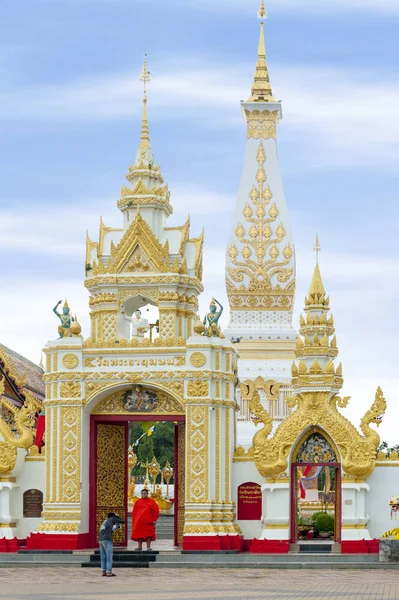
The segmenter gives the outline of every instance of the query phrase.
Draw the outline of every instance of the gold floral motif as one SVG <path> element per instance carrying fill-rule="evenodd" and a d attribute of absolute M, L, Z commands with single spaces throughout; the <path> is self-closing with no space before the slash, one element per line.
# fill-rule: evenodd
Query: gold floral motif
<path fill-rule="evenodd" d="M 43 532 L 62 532 L 69 533 L 78 532 L 80 523 L 78 522 L 44 522 L 37 525 L 36 531 Z"/>
<path fill-rule="evenodd" d="M 197 534 L 195 535 L 208 534 L 228 533 L 235 534 L 241 534 L 241 530 L 238 524 L 232 525 L 188 525 L 186 524 L 184 528 L 184 534 Z"/>
<path fill-rule="evenodd" d="M 187 442 L 187 448 L 188 456 L 187 467 L 190 472 L 188 495 L 188 502 L 206 502 L 208 495 L 208 426 L 209 416 L 208 407 L 204 406 L 194 406 L 190 407 L 187 425 L 189 433 L 189 438 Z"/>
<path fill-rule="evenodd" d="M 108 303 L 115 303 L 117 300 L 117 295 L 114 293 L 100 293 L 92 296 L 90 296 L 89 302 L 89 306 L 93 306 L 97 304 Z"/>
<path fill-rule="evenodd" d="M 47 510 L 42 513 L 42 517 L 46 520 L 58 519 L 67 520 L 69 519 L 74 520 L 80 519 L 81 513 L 80 511 L 59 511 Z"/>
<path fill-rule="evenodd" d="M 203 291 L 203 286 L 200 280 L 196 277 L 191 277 L 187 275 L 173 274 L 154 273 L 149 275 L 128 276 L 109 274 L 101 274 L 97 276 L 86 279 L 84 285 L 89 289 L 94 289 L 100 286 L 108 285 L 115 286 L 122 286 L 144 284 L 156 285 L 165 284 L 175 284 L 185 286 L 193 286 L 198 292 Z"/>
<path fill-rule="evenodd" d="M 91 379 L 95 377 L 99 380 L 117 380 L 119 381 L 124 379 L 130 382 L 137 382 L 144 379 L 182 379 L 198 377 L 198 371 L 145 371 L 142 370 L 138 371 L 123 372 L 119 371 L 85 372 L 70 372 L 56 373 L 43 376 L 45 382 L 57 381 L 60 379 L 75 379 L 80 380 Z M 205 370 L 200 373 L 205 378 L 210 378 L 212 377 L 226 380 L 236 382 L 238 378 L 232 373 L 216 373 L 209 370 Z"/>
<path fill-rule="evenodd" d="M 201 367 L 206 363 L 206 357 L 203 353 L 199 352 L 194 352 L 190 357 L 190 362 L 192 366 L 200 368 Z"/>
<path fill-rule="evenodd" d="M 242 251 L 233 243 L 229 248 L 228 255 L 233 266 L 228 267 L 226 281 L 228 295 L 231 308 L 239 310 L 252 310 L 262 308 L 269 310 L 292 310 L 293 299 L 295 288 L 295 275 L 292 267 L 288 266 L 294 253 L 288 242 L 282 250 L 278 247 L 286 235 L 286 231 L 281 221 L 277 226 L 271 227 L 276 220 L 279 214 L 276 204 L 269 205 L 273 195 L 270 187 L 266 185 L 267 178 L 264 166 L 266 155 L 261 141 L 257 153 L 257 159 L 259 166 L 255 179 L 257 184 L 253 186 L 249 196 L 251 203 L 247 203 L 243 211 L 244 218 L 247 223 L 247 231 L 240 222 L 235 233 Z M 286 284 L 283 288 L 280 284 Z"/>
<path fill-rule="evenodd" d="M 59 499 L 63 502 L 80 502 L 80 456 L 81 434 L 81 411 L 80 407 L 60 407 L 60 416 L 62 427 L 62 433 L 60 455 L 61 464 L 58 472 L 59 478 Z"/>
<path fill-rule="evenodd" d="M 79 362 L 79 358 L 75 354 L 69 353 L 70 354 L 65 354 L 62 359 L 62 362 L 65 368 L 71 369 L 75 368 L 78 364 Z"/>
<path fill-rule="evenodd" d="M 81 387 L 80 383 L 68 382 L 63 381 L 60 385 L 60 397 L 63 398 L 80 398 L 81 394 Z"/>
<path fill-rule="evenodd" d="M 261 139 L 267 139 L 271 138 L 276 139 L 276 135 L 277 125 L 279 121 L 279 111 L 277 110 L 272 111 L 266 110 L 261 111 L 256 109 L 252 111 L 245 109 L 245 113 L 247 125 L 247 138 Z"/>
<path fill-rule="evenodd" d="M 189 381 L 187 388 L 188 396 L 195 397 L 204 397 L 208 395 L 209 391 L 209 386 L 207 381 L 197 380 L 193 381 Z"/>

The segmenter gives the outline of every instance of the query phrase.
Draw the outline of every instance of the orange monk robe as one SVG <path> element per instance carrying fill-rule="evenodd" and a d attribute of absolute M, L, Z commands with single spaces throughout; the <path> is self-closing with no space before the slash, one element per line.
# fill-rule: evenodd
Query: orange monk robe
<path fill-rule="evenodd" d="M 131 539 L 137 541 L 141 539 L 147 540 L 149 537 L 152 541 L 156 539 L 155 530 L 155 523 L 159 516 L 159 508 L 156 502 L 151 498 L 140 498 L 135 502 L 132 513 L 132 532 Z"/>

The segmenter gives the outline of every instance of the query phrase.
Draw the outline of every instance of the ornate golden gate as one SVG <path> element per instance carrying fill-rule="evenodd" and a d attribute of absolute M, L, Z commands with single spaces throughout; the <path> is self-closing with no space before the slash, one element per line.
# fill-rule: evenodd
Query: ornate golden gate
<path fill-rule="evenodd" d="M 113 537 L 115 545 L 127 545 L 127 446 L 128 422 L 115 424 L 101 423 L 95 423 L 96 433 L 96 497 L 95 501 L 96 515 L 96 531 L 97 539 L 102 522 L 107 518 L 108 512 L 113 512 L 125 519 L 126 524 L 115 532 Z"/>

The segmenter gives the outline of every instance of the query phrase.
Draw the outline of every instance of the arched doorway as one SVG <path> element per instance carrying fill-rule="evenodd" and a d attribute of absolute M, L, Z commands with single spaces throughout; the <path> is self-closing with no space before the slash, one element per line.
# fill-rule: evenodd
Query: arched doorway
<path fill-rule="evenodd" d="M 313 428 L 301 437 L 293 450 L 291 462 L 291 542 L 319 539 L 340 542 L 341 522 L 341 471 L 340 456 L 336 446 L 327 433 L 317 428 Z"/>
<path fill-rule="evenodd" d="M 100 401 L 93 410 L 90 417 L 90 503 L 89 534 L 92 545 L 96 544 L 99 528 L 107 513 L 111 511 L 124 517 L 127 525 L 130 508 L 128 494 L 131 470 L 128 463 L 128 450 L 130 442 L 129 430 L 132 423 L 152 422 L 154 425 L 160 422 L 174 424 L 174 492 L 173 503 L 174 525 L 174 542 L 176 546 L 181 543 L 184 525 L 184 497 L 185 411 L 181 403 L 165 391 L 153 386 L 143 384 L 130 387 L 110 394 Z M 114 545 L 127 546 L 131 533 L 126 525 L 114 534 Z"/>

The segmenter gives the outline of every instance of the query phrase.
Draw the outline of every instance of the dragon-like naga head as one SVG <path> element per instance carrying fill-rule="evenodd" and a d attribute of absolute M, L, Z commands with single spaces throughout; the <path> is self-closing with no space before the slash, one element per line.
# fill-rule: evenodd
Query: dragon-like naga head
<path fill-rule="evenodd" d="M 382 391 L 380 387 L 378 387 L 376 392 L 375 399 L 374 403 L 364 416 L 362 420 L 365 423 L 373 423 L 379 426 L 382 421 L 384 415 L 387 407 L 387 404 Z"/>

